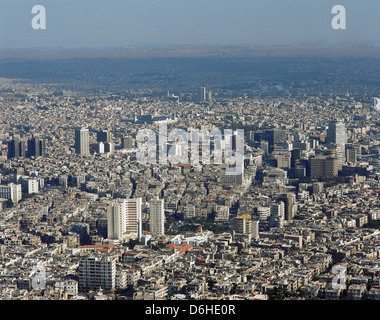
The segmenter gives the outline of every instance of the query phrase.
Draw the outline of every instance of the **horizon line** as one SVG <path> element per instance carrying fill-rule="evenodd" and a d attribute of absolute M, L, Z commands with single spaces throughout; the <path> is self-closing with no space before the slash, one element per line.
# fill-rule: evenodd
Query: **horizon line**
<path fill-rule="evenodd" d="M 163 57 L 257 57 L 265 56 L 272 57 L 311 57 L 364 57 L 380 58 L 380 43 L 352 41 L 338 44 L 318 43 L 268 44 L 158 44 L 148 43 L 144 44 L 114 45 L 88 45 L 21 47 L 10 47 L 0 48 L 0 59 L 41 59 L 96 58 L 140 58 Z M 353 49 L 347 52 L 347 48 Z"/>

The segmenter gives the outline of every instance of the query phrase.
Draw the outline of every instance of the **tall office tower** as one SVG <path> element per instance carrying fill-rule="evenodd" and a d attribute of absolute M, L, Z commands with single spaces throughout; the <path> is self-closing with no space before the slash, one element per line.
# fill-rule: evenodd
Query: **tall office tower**
<path fill-rule="evenodd" d="M 295 209 L 294 207 L 295 203 L 295 195 L 296 194 L 288 192 L 290 193 L 285 193 L 280 195 L 279 199 L 284 203 L 284 219 L 286 220 L 290 220 L 294 217 Z"/>
<path fill-rule="evenodd" d="M 69 187 L 68 186 L 68 176 L 66 175 L 60 175 L 58 179 L 59 186 L 61 186 L 65 188 Z"/>
<path fill-rule="evenodd" d="M 46 155 L 46 140 L 44 137 L 41 141 L 40 139 L 40 156 L 41 156 L 45 157 Z"/>
<path fill-rule="evenodd" d="M 107 142 L 111 141 L 111 132 L 108 130 L 104 130 L 106 131 L 98 131 L 97 134 L 97 142 Z"/>
<path fill-rule="evenodd" d="M 346 129 L 343 120 L 337 119 L 329 122 L 329 126 L 328 128 L 326 140 L 328 143 L 335 144 L 337 149 L 338 166 L 338 170 L 340 170 L 345 161 L 345 155 L 346 133 Z"/>
<path fill-rule="evenodd" d="M 207 94 L 206 87 L 201 87 L 200 90 L 200 100 L 202 101 L 206 101 L 207 97 Z"/>
<path fill-rule="evenodd" d="M 27 150 L 28 148 L 27 156 L 30 157 L 34 156 L 35 157 L 41 156 L 45 156 L 46 152 L 46 140 L 44 139 L 40 139 L 39 135 L 34 135 L 32 138 L 27 141 L 28 146 Z"/>
<path fill-rule="evenodd" d="M 157 197 L 157 198 L 152 200 L 149 202 L 150 208 L 150 217 L 149 221 L 150 225 L 150 232 L 154 235 L 160 235 L 164 234 L 165 231 L 164 226 L 165 221 L 164 204 L 164 200 Z"/>
<path fill-rule="evenodd" d="M 116 258 L 111 256 L 103 255 L 105 256 L 83 256 L 79 261 L 79 290 L 83 291 L 91 288 L 94 289 L 99 289 L 100 287 L 104 289 L 111 290 L 115 289 L 116 283 Z"/>
<path fill-rule="evenodd" d="M 13 139 L 8 142 L 8 159 L 16 158 L 20 157 L 20 139 L 18 136 L 14 136 Z"/>
<path fill-rule="evenodd" d="M 0 185 L 0 198 L 5 199 L 11 199 L 13 203 L 18 203 L 22 198 L 22 185 L 20 184 L 15 184 L 11 183 L 7 185 Z"/>
<path fill-rule="evenodd" d="M 77 154 L 84 155 L 88 155 L 90 154 L 89 147 L 89 130 L 86 128 L 82 128 L 80 129 L 76 129 L 75 132 L 75 151 Z"/>
<path fill-rule="evenodd" d="M 244 181 L 244 162 L 242 163 L 237 163 L 233 165 L 227 165 L 226 168 L 222 169 L 222 174 L 221 172 L 220 180 L 223 185 L 231 185 L 233 184 L 242 185 Z"/>
<path fill-rule="evenodd" d="M 39 136 L 35 135 L 31 138 L 33 139 L 29 139 L 27 143 L 28 143 L 28 151 L 27 153 L 28 157 L 32 157 L 32 156 L 36 157 L 40 155 L 40 141 Z"/>

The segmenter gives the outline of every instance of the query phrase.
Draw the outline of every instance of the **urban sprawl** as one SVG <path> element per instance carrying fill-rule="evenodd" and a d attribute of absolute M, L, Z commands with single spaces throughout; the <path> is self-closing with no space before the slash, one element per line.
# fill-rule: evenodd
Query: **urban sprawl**
<path fill-rule="evenodd" d="M 112 93 L 90 95 L 0 79 L 0 299 L 19 300 L 202 300 L 268 300 L 273 299 L 380 300 L 380 143 L 380 116 L 372 97 L 327 94 L 253 98 L 243 94 L 227 98 L 203 87 L 191 94 L 171 93 L 153 96 L 140 91 L 134 98 Z M 169 130 L 180 129 L 190 134 L 191 130 L 244 130 L 244 161 L 238 174 L 227 174 L 231 164 L 210 162 L 182 163 L 173 160 L 166 163 L 140 163 L 135 157 L 141 143 L 135 139 L 140 129 L 149 129 L 156 133 L 163 123 Z M 167 139 L 164 145 L 157 143 L 157 158 L 164 151 L 180 156 L 192 150 L 181 148 L 180 142 Z M 236 134 L 222 140 L 236 145 Z"/>

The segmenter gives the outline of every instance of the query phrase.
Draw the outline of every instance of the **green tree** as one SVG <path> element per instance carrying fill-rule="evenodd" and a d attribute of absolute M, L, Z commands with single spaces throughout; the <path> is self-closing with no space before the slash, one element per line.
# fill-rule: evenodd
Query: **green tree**
<path fill-rule="evenodd" d="M 13 203 L 12 199 L 9 199 L 5 202 L 6 208 L 10 208 L 13 207 L 14 203 Z"/>

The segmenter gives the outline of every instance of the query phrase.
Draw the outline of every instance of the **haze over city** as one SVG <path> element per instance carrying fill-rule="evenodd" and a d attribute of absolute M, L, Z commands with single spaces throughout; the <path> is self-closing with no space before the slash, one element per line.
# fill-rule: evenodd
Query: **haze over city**
<path fill-rule="evenodd" d="M 321 45 L 362 44 L 380 44 L 379 32 L 380 24 L 378 17 L 380 6 L 379 2 L 368 0 L 363 1 L 347 0 L 338 3 L 346 8 L 347 29 L 338 31 L 331 28 L 332 8 L 337 2 L 330 0 L 313 1 L 309 0 L 260 0 L 252 1 L 242 0 L 232 1 L 228 0 L 186 1 L 180 0 L 102 1 L 98 0 L 80 1 L 69 0 L 64 2 L 55 0 L 34 2 L 23 0 L 14 1 L 2 0 L 0 16 L 0 48 L 58 48 L 120 46 L 132 47 L 137 46 L 200 45 L 256 45 L 260 46 L 315 44 Z M 35 30 L 31 29 L 32 7 L 37 4 L 46 7 L 46 30 Z"/>

